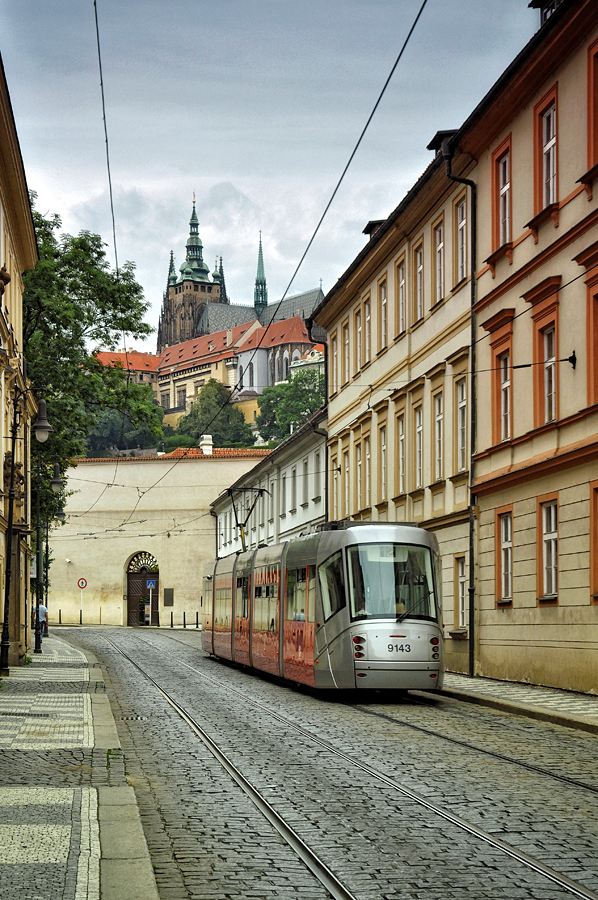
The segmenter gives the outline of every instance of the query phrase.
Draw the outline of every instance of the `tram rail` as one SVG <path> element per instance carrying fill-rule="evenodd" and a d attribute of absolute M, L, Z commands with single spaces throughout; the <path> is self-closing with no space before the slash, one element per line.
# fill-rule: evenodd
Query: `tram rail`
<path fill-rule="evenodd" d="M 572 896 L 588 900 L 598 900 L 598 894 L 540 861 L 490 834 L 477 826 L 454 814 L 367 764 L 340 750 L 327 741 L 235 689 L 209 676 L 171 654 L 167 654 L 184 667 L 198 674 L 203 678 L 235 694 L 330 753 L 347 764 L 361 771 L 447 822 L 548 880 Z M 240 771 L 199 724 L 142 666 L 106 635 L 102 635 L 105 641 L 127 660 L 146 678 L 200 739 L 228 773 L 316 877 L 336 900 L 356 900 L 350 891 Z M 529 768 L 533 767 L 505 757 L 507 761 Z M 150 642 L 139 637 L 139 641 L 157 650 Z M 472 749 L 487 753 L 471 744 Z M 595 790 L 581 783 L 577 786 Z M 403 723 L 391 718 L 396 725 Z M 552 773 L 536 770 L 544 775 Z M 362 709 L 357 703 L 354 708 Z M 442 736 L 430 731 L 435 736 Z"/>

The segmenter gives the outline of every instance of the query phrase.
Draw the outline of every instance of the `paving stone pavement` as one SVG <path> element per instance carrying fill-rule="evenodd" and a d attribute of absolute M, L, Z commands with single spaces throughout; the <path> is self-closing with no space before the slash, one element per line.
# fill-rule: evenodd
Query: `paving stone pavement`
<path fill-rule="evenodd" d="M 105 692 L 103 676 L 95 659 L 57 636 L 45 637 L 41 654 L 35 654 L 29 666 L 11 668 L 10 676 L 0 680 L 0 897 L 4 900 L 157 900 L 155 881 L 139 820 L 139 813 L 132 788 L 127 785 L 117 732 Z"/>

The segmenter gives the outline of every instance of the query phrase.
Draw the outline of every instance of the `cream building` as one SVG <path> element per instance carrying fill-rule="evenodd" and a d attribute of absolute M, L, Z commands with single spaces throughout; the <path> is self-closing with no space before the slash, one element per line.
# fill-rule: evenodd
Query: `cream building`
<path fill-rule="evenodd" d="M 38 255 L 26 180 L 4 71 L 0 61 L 0 446 L 3 477 L 3 499 L 0 518 L 0 556 L 2 621 L 4 621 L 4 597 L 6 584 L 8 499 L 10 469 L 11 429 L 16 396 L 22 397 L 15 446 L 16 475 L 12 559 L 8 620 L 10 647 L 8 657 L 9 666 L 21 662 L 30 644 L 31 634 L 28 628 L 31 599 L 29 595 L 29 542 L 31 511 L 29 458 L 31 442 L 30 420 L 36 409 L 32 395 L 24 393 L 27 387 L 23 350 L 22 325 L 23 272 L 36 266 Z"/>
<path fill-rule="evenodd" d="M 328 402 L 330 519 L 413 522 L 435 531 L 440 543 L 443 562 L 444 618 L 447 636 L 446 655 L 448 667 L 465 671 L 468 664 L 468 555 L 470 527 L 468 499 L 469 454 L 470 236 L 470 202 L 465 185 L 447 180 L 442 155 L 437 155 L 421 178 L 387 220 L 368 225 L 369 242 L 317 308 L 312 319 L 328 332 Z M 472 174 L 473 161 L 457 152 L 452 166 L 460 176 Z"/>
<path fill-rule="evenodd" d="M 50 621 L 66 623 L 140 625 L 140 604 L 151 601 L 151 622 L 155 625 L 181 624 L 184 617 L 192 626 L 201 611 L 201 580 L 204 563 L 213 559 L 216 551 L 216 524 L 209 505 L 221 492 L 268 455 L 266 450 L 212 449 L 211 438 L 202 440 L 201 449 L 181 450 L 156 458 L 81 459 L 69 477 L 69 489 L 75 492 L 68 499 L 66 524 L 51 533 L 50 547 L 53 560 L 49 593 Z M 79 588 L 80 578 L 86 583 Z"/>

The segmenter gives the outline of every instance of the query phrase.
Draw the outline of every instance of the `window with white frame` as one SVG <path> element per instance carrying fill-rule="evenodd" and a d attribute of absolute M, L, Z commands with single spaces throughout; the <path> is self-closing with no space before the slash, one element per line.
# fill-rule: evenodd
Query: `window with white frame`
<path fill-rule="evenodd" d="M 380 349 L 385 349 L 387 342 L 387 288 L 386 281 L 383 281 L 380 285 L 379 289 L 380 293 Z"/>
<path fill-rule="evenodd" d="M 435 248 L 435 302 L 441 302 L 444 296 L 444 232 L 443 223 L 441 222 L 434 228 Z"/>
<path fill-rule="evenodd" d="M 291 470 L 291 511 L 295 511 L 297 507 L 297 470 L 294 465 Z"/>
<path fill-rule="evenodd" d="M 511 241 L 510 200 L 510 153 L 506 152 L 498 161 L 499 195 L 499 214 L 500 244 L 501 246 Z"/>
<path fill-rule="evenodd" d="M 416 249 L 415 254 L 416 286 L 416 320 L 423 318 L 424 310 L 424 301 L 423 264 L 423 247 L 421 246 Z"/>
<path fill-rule="evenodd" d="M 280 481 L 280 516 L 286 515 L 286 474 L 283 474 Z"/>
<path fill-rule="evenodd" d="M 415 410 L 415 462 L 416 488 L 421 488 L 423 485 L 423 412 L 421 404 Z"/>
<path fill-rule="evenodd" d="M 404 262 L 401 262 L 398 267 L 397 275 L 398 279 L 398 299 L 399 329 L 399 333 L 405 332 L 406 326 L 406 294 L 405 271 L 405 266 Z"/>
<path fill-rule="evenodd" d="M 545 421 L 547 423 L 556 420 L 556 365 L 555 328 L 553 326 L 543 331 L 544 361 L 544 399 Z"/>
<path fill-rule="evenodd" d="M 371 358 L 371 303 L 369 297 L 364 303 L 364 355 L 365 363 L 369 362 Z"/>
<path fill-rule="evenodd" d="M 271 480 L 270 484 L 269 501 L 269 519 L 272 520 L 274 519 L 275 511 L 275 482 Z"/>
<path fill-rule="evenodd" d="M 512 514 L 508 512 L 499 516 L 500 530 L 500 573 L 501 577 L 500 592 L 500 597 L 501 601 L 512 601 Z"/>
<path fill-rule="evenodd" d="M 338 461 L 336 457 L 332 457 L 331 460 L 331 464 L 333 476 L 333 519 L 338 521 L 339 515 L 339 472 Z"/>
<path fill-rule="evenodd" d="M 321 462 L 321 456 L 320 451 L 316 451 L 314 455 L 314 499 L 320 497 L 321 491 L 321 474 L 320 470 Z"/>
<path fill-rule="evenodd" d="M 362 449 L 361 444 L 356 444 L 356 505 L 357 509 L 360 509 L 362 504 Z"/>
<path fill-rule="evenodd" d="M 398 418 L 398 447 L 399 477 L 399 494 L 405 494 L 405 462 L 406 458 L 405 447 L 405 416 L 401 414 Z"/>
<path fill-rule="evenodd" d="M 443 466 L 443 396 L 441 391 L 434 396 L 435 451 L 435 480 L 442 480 Z"/>
<path fill-rule="evenodd" d="M 380 500 L 386 500 L 387 494 L 387 456 L 386 433 L 386 426 L 380 427 Z"/>
<path fill-rule="evenodd" d="M 358 371 L 362 366 L 362 324 L 361 309 L 355 313 L 356 348 L 356 365 Z"/>
<path fill-rule="evenodd" d="M 347 383 L 349 379 L 350 369 L 350 352 L 349 329 L 349 324 L 345 323 L 343 326 L 343 383 Z"/>
<path fill-rule="evenodd" d="M 338 374 L 338 352 L 337 339 L 336 334 L 332 337 L 331 343 L 332 345 L 332 393 L 337 393 L 339 385 Z"/>
<path fill-rule="evenodd" d="M 466 276 L 467 272 L 467 223 L 466 200 L 464 197 L 457 205 L 457 278 L 458 282 L 462 281 Z"/>
<path fill-rule="evenodd" d="M 556 108 L 553 102 L 545 111 L 542 115 L 542 146 L 543 169 L 543 203 L 544 207 L 548 206 L 556 201 Z"/>
<path fill-rule="evenodd" d="M 468 618 L 466 573 L 465 556 L 455 558 L 456 566 L 457 596 L 458 618 L 458 628 L 462 629 L 467 627 Z"/>
<path fill-rule="evenodd" d="M 543 556 L 542 560 L 543 570 L 543 597 L 557 596 L 558 561 L 558 534 L 557 513 L 558 507 L 556 500 L 542 504 L 542 544 Z"/>
<path fill-rule="evenodd" d="M 350 470 L 349 463 L 349 450 L 343 452 L 343 465 L 344 487 L 344 516 L 348 517 L 350 513 L 350 485 L 349 474 Z"/>
<path fill-rule="evenodd" d="M 464 378 L 457 381 L 457 451 L 458 471 L 461 472 L 467 470 L 467 406 L 466 379 Z"/>
<path fill-rule="evenodd" d="M 302 480 L 303 482 L 302 487 L 302 501 L 303 505 L 308 505 L 309 491 L 308 464 L 308 459 L 307 457 L 303 459 L 302 464 L 303 471 L 302 472 Z"/>
<path fill-rule="evenodd" d="M 365 474 L 365 502 L 364 504 L 367 509 L 371 504 L 371 455 L 370 438 L 366 437 L 364 440 L 364 452 Z"/>
<path fill-rule="evenodd" d="M 509 440 L 511 436 L 511 405 L 510 352 L 502 354 L 499 358 L 500 390 L 500 405 L 501 441 Z"/>

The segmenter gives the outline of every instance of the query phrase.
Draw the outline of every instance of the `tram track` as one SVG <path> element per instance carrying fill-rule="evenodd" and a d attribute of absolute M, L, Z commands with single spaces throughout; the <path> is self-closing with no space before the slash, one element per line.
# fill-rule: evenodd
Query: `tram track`
<path fill-rule="evenodd" d="M 588 900 L 598 900 L 598 894 L 547 865 L 460 817 L 455 815 L 427 798 L 404 786 L 382 772 L 340 750 L 330 743 L 235 689 L 209 676 L 187 663 L 168 653 L 176 662 L 199 675 L 204 679 L 238 696 L 246 703 L 253 705 L 352 767 L 357 769 L 409 800 L 556 885 L 570 895 Z M 332 896 L 341 900 L 355 900 L 354 896 L 337 877 L 240 771 L 192 716 L 141 666 L 112 640 L 104 635 L 104 639 L 148 680 L 200 739 L 228 773 Z M 594 791 L 593 787 L 575 781 L 498 754 L 499 758 L 577 786 Z M 453 742 L 482 753 L 489 753 L 480 748 L 455 740 Z M 412 725 L 381 714 L 380 718 L 387 718 L 394 724 Z M 136 638 L 154 651 L 159 650 L 151 642 Z M 428 729 L 417 728 L 436 737 L 444 737 Z M 357 710 L 369 712 L 359 705 L 355 705 Z"/>
<path fill-rule="evenodd" d="M 522 768 L 534 773 L 550 778 L 559 782 L 598 794 L 598 786 L 591 785 L 568 776 L 559 774 L 540 766 L 520 760 L 514 757 L 481 747 L 480 746 L 404 720 L 385 713 L 370 709 L 363 705 L 349 702 L 344 705 L 358 710 L 364 714 L 376 717 L 387 721 L 391 723 L 435 738 Z M 263 705 L 233 688 L 209 676 L 182 660 L 177 660 L 180 664 L 189 668 L 194 671 L 202 677 L 239 695 L 244 701 L 252 704 L 283 722 L 290 727 L 302 729 L 296 724 L 273 712 Z M 190 647 L 188 643 L 168 635 L 168 638 L 183 646 Z M 409 701 L 414 705 L 426 705 L 422 701 L 409 696 Z M 440 699 L 442 695 L 438 694 L 434 699 Z"/>

